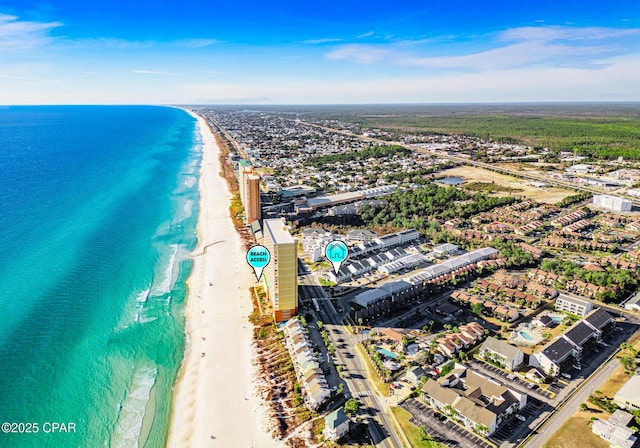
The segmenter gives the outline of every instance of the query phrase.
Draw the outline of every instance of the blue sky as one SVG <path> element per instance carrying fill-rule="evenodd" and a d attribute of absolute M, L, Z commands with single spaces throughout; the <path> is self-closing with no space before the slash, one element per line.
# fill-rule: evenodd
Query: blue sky
<path fill-rule="evenodd" d="M 640 101 L 640 4 L 637 0 L 587 1 L 501 1 L 486 2 L 453 0 L 379 2 L 275 1 L 269 2 L 188 0 L 165 2 L 111 0 L 107 2 L 0 0 L 0 104 L 103 104 L 268 103 L 272 104 L 349 103 L 558 101 Z"/>

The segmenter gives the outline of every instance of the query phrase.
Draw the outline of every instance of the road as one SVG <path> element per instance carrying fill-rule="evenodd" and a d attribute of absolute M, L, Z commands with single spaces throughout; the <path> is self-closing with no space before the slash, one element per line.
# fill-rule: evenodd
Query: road
<path fill-rule="evenodd" d="M 238 154 L 240 154 L 243 158 L 247 159 L 247 154 L 240 146 L 233 136 L 230 135 L 224 128 L 217 124 L 214 120 L 207 116 L 207 119 L 211 125 L 212 125 L 222 133 L 226 138 L 235 148 Z"/>
<path fill-rule="evenodd" d="M 377 396 L 372 385 L 367 378 L 366 371 L 355 349 L 358 337 L 346 332 L 340 316 L 313 274 L 306 274 L 306 268 L 300 270 L 301 275 L 299 281 L 304 296 L 308 299 L 315 297 L 320 307 L 318 314 L 328 332 L 330 340 L 336 349 L 335 356 L 337 363 L 344 366 L 344 378 L 347 394 L 358 399 L 362 405 L 360 414 L 369 421 L 368 427 L 369 433 L 376 447 L 385 448 L 397 448 L 405 446 L 396 433 L 388 416 L 389 410 L 387 404 L 382 398 Z"/>
<path fill-rule="evenodd" d="M 580 403 L 586 402 L 587 398 L 611 375 L 620 364 L 617 358 L 613 358 L 596 373 L 583 383 L 582 387 L 569 398 L 561 408 L 555 412 L 551 418 L 544 424 L 540 430 L 529 439 L 523 446 L 527 448 L 542 448 L 547 441 L 579 408 Z"/>

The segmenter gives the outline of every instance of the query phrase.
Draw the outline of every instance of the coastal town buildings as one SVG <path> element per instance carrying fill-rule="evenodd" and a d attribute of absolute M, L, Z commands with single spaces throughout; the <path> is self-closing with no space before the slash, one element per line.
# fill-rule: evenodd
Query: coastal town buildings
<path fill-rule="evenodd" d="M 609 443 L 611 448 L 632 448 L 637 440 L 637 436 L 635 436 L 635 430 L 628 427 L 633 419 L 632 415 L 624 411 L 617 410 L 606 420 L 595 419 L 591 424 L 592 432 L 596 434 Z"/>
<path fill-rule="evenodd" d="M 323 432 L 325 439 L 332 441 L 336 441 L 345 435 L 349 432 L 349 419 L 346 414 L 343 406 L 329 414 L 325 418 L 325 425 Z"/>
<path fill-rule="evenodd" d="M 490 437 L 508 416 L 523 408 L 527 402 L 527 395 L 500 384 L 494 380 L 460 364 L 456 363 L 452 371 L 437 381 L 429 378 L 423 386 L 423 400 L 428 404 L 444 413 L 473 431 Z"/>
<path fill-rule="evenodd" d="M 533 367 L 538 368 L 550 376 L 557 376 L 576 361 L 581 361 L 583 351 L 592 347 L 601 340 L 602 336 L 615 326 L 614 318 L 602 308 L 598 308 L 574 325 L 570 329 L 547 344 L 541 351 L 530 356 L 529 364 Z"/>
<path fill-rule="evenodd" d="M 264 276 L 267 293 L 273 307 L 274 319 L 276 323 L 290 319 L 297 313 L 298 303 L 297 278 L 297 254 L 296 243 L 283 219 L 267 219 L 263 221 L 264 245 L 271 253 L 271 261 L 264 270 Z"/>
<path fill-rule="evenodd" d="M 306 330 L 300 321 L 296 318 L 288 321 L 283 327 L 286 338 L 286 345 L 292 360 L 297 379 L 304 393 L 304 400 L 307 407 L 314 410 L 318 409 L 330 397 L 331 392 L 318 360 L 309 341 Z"/>
<path fill-rule="evenodd" d="M 617 212 L 626 211 L 631 211 L 633 204 L 631 200 L 625 199 L 621 197 L 610 195 L 593 195 L 593 204 L 594 206 Z"/>
<path fill-rule="evenodd" d="M 634 375 L 628 380 L 616 394 L 614 397 L 614 402 L 620 407 L 627 410 L 632 411 L 640 409 L 640 375 Z"/>
<path fill-rule="evenodd" d="M 507 343 L 494 337 L 488 337 L 481 346 L 478 354 L 483 359 L 495 363 L 508 370 L 513 371 L 523 364 L 524 360 L 524 353 L 517 347 Z"/>

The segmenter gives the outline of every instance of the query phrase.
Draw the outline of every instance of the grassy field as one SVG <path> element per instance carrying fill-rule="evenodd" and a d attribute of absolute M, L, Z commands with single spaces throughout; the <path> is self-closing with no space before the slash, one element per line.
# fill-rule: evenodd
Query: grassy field
<path fill-rule="evenodd" d="M 364 348 L 360 345 L 356 343 L 356 349 L 359 355 L 365 364 L 365 368 L 367 372 L 367 376 L 379 393 L 386 397 L 389 396 L 389 384 L 383 382 L 378 375 L 374 367 L 369 358 L 366 354 Z"/>
<path fill-rule="evenodd" d="M 445 446 L 437 442 L 422 440 L 420 436 L 420 432 L 419 428 L 409 421 L 411 417 L 411 413 L 400 407 L 391 407 L 391 410 L 396 418 L 406 436 L 409 440 L 413 448 L 439 448 Z"/>
<path fill-rule="evenodd" d="M 622 386 L 627 382 L 630 377 L 629 375 L 625 374 L 622 367 L 618 367 L 608 379 L 596 390 L 600 390 L 604 396 L 608 397 L 613 398 Z"/>
<path fill-rule="evenodd" d="M 474 183 L 494 183 L 512 191 L 508 193 L 501 193 L 499 195 L 528 198 L 542 203 L 555 204 L 568 196 L 575 194 L 574 192 L 567 190 L 553 187 L 545 188 L 538 188 L 533 186 L 527 181 L 513 177 L 497 173 L 481 168 L 469 166 L 461 166 L 455 168 L 442 171 L 437 174 L 440 176 L 454 176 L 464 178 L 467 182 Z"/>
<path fill-rule="evenodd" d="M 548 441 L 542 448 L 608 448 L 609 444 L 592 432 L 588 425 L 590 419 L 594 414 L 583 411 L 579 411 L 566 422 Z"/>

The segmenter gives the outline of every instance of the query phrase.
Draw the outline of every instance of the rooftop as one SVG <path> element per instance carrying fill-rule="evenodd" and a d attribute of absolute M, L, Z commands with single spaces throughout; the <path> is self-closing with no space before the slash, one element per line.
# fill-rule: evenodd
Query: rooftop
<path fill-rule="evenodd" d="M 584 321 L 588 322 L 592 326 L 600 330 L 612 321 L 614 320 L 612 316 L 602 308 L 598 308 L 585 317 Z"/>
<path fill-rule="evenodd" d="M 496 338 L 491 336 L 486 339 L 482 345 L 480 350 L 487 349 L 505 356 L 510 359 L 514 358 L 520 350 L 518 347 L 514 346 Z"/>
<path fill-rule="evenodd" d="M 325 418 L 325 427 L 333 428 L 334 429 L 338 427 L 345 422 L 349 420 L 345 412 L 343 406 L 329 414 Z"/>
<path fill-rule="evenodd" d="M 565 339 L 561 337 L 557 339 L 547 346 L 541 353 L 549 359 L 555 363 L 561 362 L 564 359 L 571 353 L 575 350 L 575 346 Z"/>
<path fill-rule="evenodd" d="M 289 228 L 287 227 L 283 219 L 265 219 L 263 222 L 264 232 L 269 234 L 272 241 L 276 244 L 285 244 L 289 243 L 293 244 L 294 242 L 293 238 L 289 232 Z"/>

